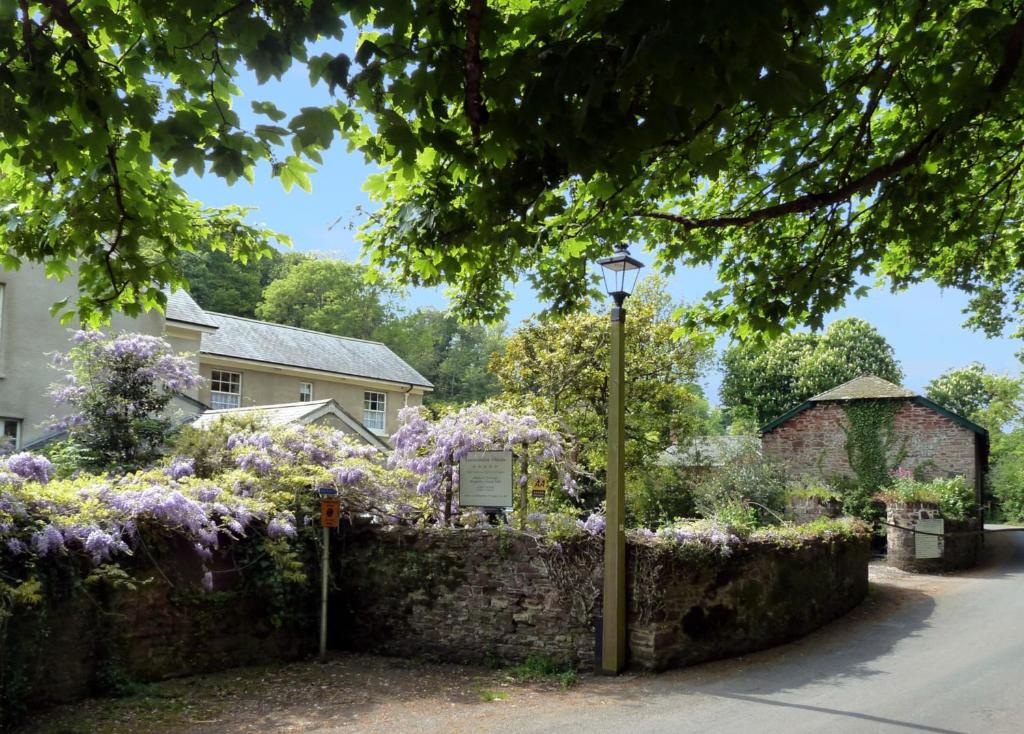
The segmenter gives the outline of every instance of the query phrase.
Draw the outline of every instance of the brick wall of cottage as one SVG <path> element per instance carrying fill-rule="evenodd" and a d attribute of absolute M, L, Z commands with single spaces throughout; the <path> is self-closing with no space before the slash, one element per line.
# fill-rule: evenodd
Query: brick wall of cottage
<path fill-rule="evenodd" d="M 919 467 L 925 479 L 938 477 L 963 476 L 976 487 L 980 485 L 975 433 L 930 408 L 905 400 L 894 418 L 894 427 L 897 438 L 889 456 L 894 465 L 900 453 L 904 454 L 899 466 L 912 470 Z M 852 476 L 846 449 L 846 434 L 849 424 L 842 403 L 821 403 L 797 415 L 763 436 L 763 456 L 788 466 L 794 476 L 804 476 L 827 480 L 836 476 Z"/>

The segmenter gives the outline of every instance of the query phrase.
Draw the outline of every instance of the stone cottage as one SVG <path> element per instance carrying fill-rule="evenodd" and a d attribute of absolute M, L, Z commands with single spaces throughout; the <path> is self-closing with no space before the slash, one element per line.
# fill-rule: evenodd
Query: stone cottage
<path fill-rule="evenodd" d="M 770 422 L 761 429 L 763 454 L 766 458 L 786 465 L 794 476 L 826 479 L 853 475 L 848 456 L 849 408 L 870 401 L 882 401 L 895 403 L 889 435 L 886 444 L 890 464 L 913 470 L 924 478 L 963 476 L 975 487 L 978 503 L 982 500 L 983 483 L 988 461 L 989 437 L 986 429 L 909 390 L 872 375 L 864 375 L 813 397 Z"/>

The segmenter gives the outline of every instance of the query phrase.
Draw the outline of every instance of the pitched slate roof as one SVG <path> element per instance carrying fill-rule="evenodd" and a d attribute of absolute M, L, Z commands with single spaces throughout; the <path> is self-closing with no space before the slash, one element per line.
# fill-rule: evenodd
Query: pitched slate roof
<path fill-rule="evenodd" d="M 216 329 L 216 325 L 209 316 L 193 299 L 186 291 L 182 290 L 164 292 L 167 297 L 167 303 L 165 313 L 167 319 Z"/>
<path fill-rule="evenodd" d="M 201 353 L 280 365 L 431 388 L 430 382 L 382 343 L 350 338 L 211 312 L 204 312 L 217 330 L 202 337 Z"/>
<path fill-rule="evenodd" d="M 819 402 L 864 399 L 902 398 L 912 398 L 917 396 L 914 392 L 873 375 L 868 374 L 860 376 L 810 398 L 810 402 Z"/>
<path fill-rule="evenodd" d="M 271 426 L 296 425 L 303 425 L 311 423 L 328 414 L 335 415 L 355 433 L 367 443 L 382 449 L 389 448 L 383 440 L 374 434 L 359 421 L 346 411 L 333 398 L 324 400 L 243 407 L 228 409 L 208 410 L 196 418 L 192 424 L 195 428 L 208 428 L 223 417 L 253 415 L 258 414 Z"/>

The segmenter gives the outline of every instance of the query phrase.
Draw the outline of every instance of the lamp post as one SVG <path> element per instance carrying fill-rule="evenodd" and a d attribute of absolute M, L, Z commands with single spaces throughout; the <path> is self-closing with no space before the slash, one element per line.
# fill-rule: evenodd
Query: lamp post
<path fill-rule="evenodd" d="M 607 433 L 606 523 L 604 545 L 602 643 L 601 671 L 609 675 L 618 674 L 624 668 L 626 653 L 626 569 L 624 523 L 625 504 L 624 490 L 624 346 L 625 300 L 631 293 L 643 264 L 629 255 L 626 245 L 617 245 L 615 254 L 597 261 L 603 267 L 606 289 L 615 303 L 611 311 L 610 334 L 610 367 Z"/>

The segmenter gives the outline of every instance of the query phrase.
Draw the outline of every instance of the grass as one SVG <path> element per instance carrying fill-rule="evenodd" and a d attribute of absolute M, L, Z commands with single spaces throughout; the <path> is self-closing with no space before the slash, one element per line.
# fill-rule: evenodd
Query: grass
<path fill-rule="evenodd" d="M 482 702 L 487 702 L 502 701 L 507 699 L 509 695 L 505 692 L 477 688 L 477 694 Z"/>
<path fill-rule="evenodd" d="M 544 656 L 538 655 L 530 655 L 525 662 L 507 669 L 507 673 L 514 682 L 529 682 L 556 683 L 563 689 L 569 688 L 579 683 L 579 676 L 575 668 L 567 663 Z"/>

